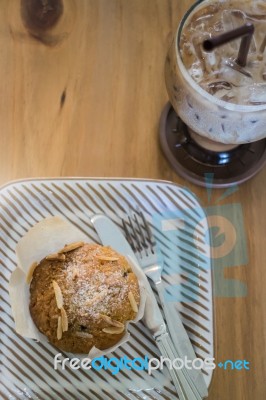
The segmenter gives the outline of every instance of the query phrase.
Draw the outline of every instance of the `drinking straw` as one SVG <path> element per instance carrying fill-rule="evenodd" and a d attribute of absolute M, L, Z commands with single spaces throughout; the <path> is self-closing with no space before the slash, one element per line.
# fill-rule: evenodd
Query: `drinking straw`
<path fill-rule="evenodd" d="M 266 33 L 265 36 L 263 40 L 259 49 L 259 51 L 262 55 L 264 53 L 266 46 Z"/>
<path fill-rule="evenodd" d="M 203 45 L 204 50 L 210 52 L 214 50 L 215 48 L 242 37 L 241 43 L 236 61 L 236 63 L 242 67 L 246 66 L 249 50 L 253 34 L 255 29 L 253 23 L 247 23 L 240 27 L 217 36 L 204 40 Z"/>

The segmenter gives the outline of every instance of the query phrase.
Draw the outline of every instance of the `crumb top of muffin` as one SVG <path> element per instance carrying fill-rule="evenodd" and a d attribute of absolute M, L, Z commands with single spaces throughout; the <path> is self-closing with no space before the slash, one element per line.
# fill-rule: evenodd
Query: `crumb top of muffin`
<path fill-rule="evenodd" d="M 37 265 L 33 273 L 30 289 L 30 311 L 33 319 L 39 330 L 47 336 L 51 343 L 64 350 L 74 352 L 88 352 L 94 346 L 100 349 L 111 347 L 125 334 L 125 323 L 135 318 L 140 300 L 140 293 L 137 279 L 126 259 L 109 247 L 92 244 L 79 243 L 74 246 L 68 245 L 56 254 L 49 255 Z"/>

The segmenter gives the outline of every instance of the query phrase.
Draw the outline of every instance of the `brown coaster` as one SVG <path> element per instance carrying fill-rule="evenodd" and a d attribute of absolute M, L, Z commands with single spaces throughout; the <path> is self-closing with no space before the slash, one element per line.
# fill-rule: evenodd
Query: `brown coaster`
<path fill-rule="evenodd" d="M 177 174 L 197 185 L 206 187 L 206 178 L 209 174 L 213 174 L 212 188 L 221 188 L 228 187 L 245 182 L 259 172 L 266 163 L 266 138 L 255 142 L 240 145 L 228 151 L 221 152 L 208 150 L 202 147 L 192 139 L 185 124 L 177 115 L 170 103 L 167 103 L 162 113 L 160 121 L 160 143 L 163 151 L 166 157 Z"/>

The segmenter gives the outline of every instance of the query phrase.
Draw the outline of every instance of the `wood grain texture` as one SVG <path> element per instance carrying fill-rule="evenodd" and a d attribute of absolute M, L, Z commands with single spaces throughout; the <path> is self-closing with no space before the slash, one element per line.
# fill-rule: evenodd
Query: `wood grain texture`
<path fill-rule="evenodd" d="M 83 176 L 141 177 L 170 180 L 188 187 L 196 193 L 204 206 L 213 205 L 223 192 L 215 189 L 210 203 L 205 190 L 192 185 L 174 174 L 161 152 L 158 142 L 158 127 L 160 114 L 167 100 L 163 71 L 166 53 L 180 18 L 193 1 L 189 0 L 63 0 L 64 11 L 56 25 L 49 30 L 36 34 L 22 22 L 20 0 L 1 0 L 0 13 L 0 136 L 0 185 L 15 179 L 28 177 Z M 251 371 L 230 371 L 216 370 L 211 387 L 209 400 L 262 400 L 266 398 L 265 375 L 266 320 L 265 225 L 266 168 L 260 174 L 240 187 L 238 191 L 218 204 L 240 203 L 243 209 L 248 245 L 249 260 L 247 265 L 228 268 L 225 272 L 226 277 L 242 280 L 248 285 L 248 295 L 243 298 L 215 298 L 216 327 L 216 359 L 220 361 L 228 359 L 245 359 L 251 362 Z"/>

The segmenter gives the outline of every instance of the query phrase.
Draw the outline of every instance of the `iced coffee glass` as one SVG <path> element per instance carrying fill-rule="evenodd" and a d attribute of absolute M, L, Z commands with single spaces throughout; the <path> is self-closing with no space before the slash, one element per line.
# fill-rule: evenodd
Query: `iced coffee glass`
<path fill-rule="evenodd" d="M 266 13 L 266 0 L 202 0 L 196 2 L 187 12 L 181 22 L 167 57 L 165 69 L 166 84 L 171 103 L 181 119 L 186 123 L 192 135 L 199 136 L 205 140 L 228 144 L 238 144 L 256 141 L 266 137 Z M 244 67 L 235 68 L 235 60 L 237 56 L 241 39 L 238 39 L 217 48 L 211 52 L 205 51 L 202 46 L 204 40 L 234 29 L 248 22 L 253 23 L 255 28 L 249 51 L 247 63 Z"/>

